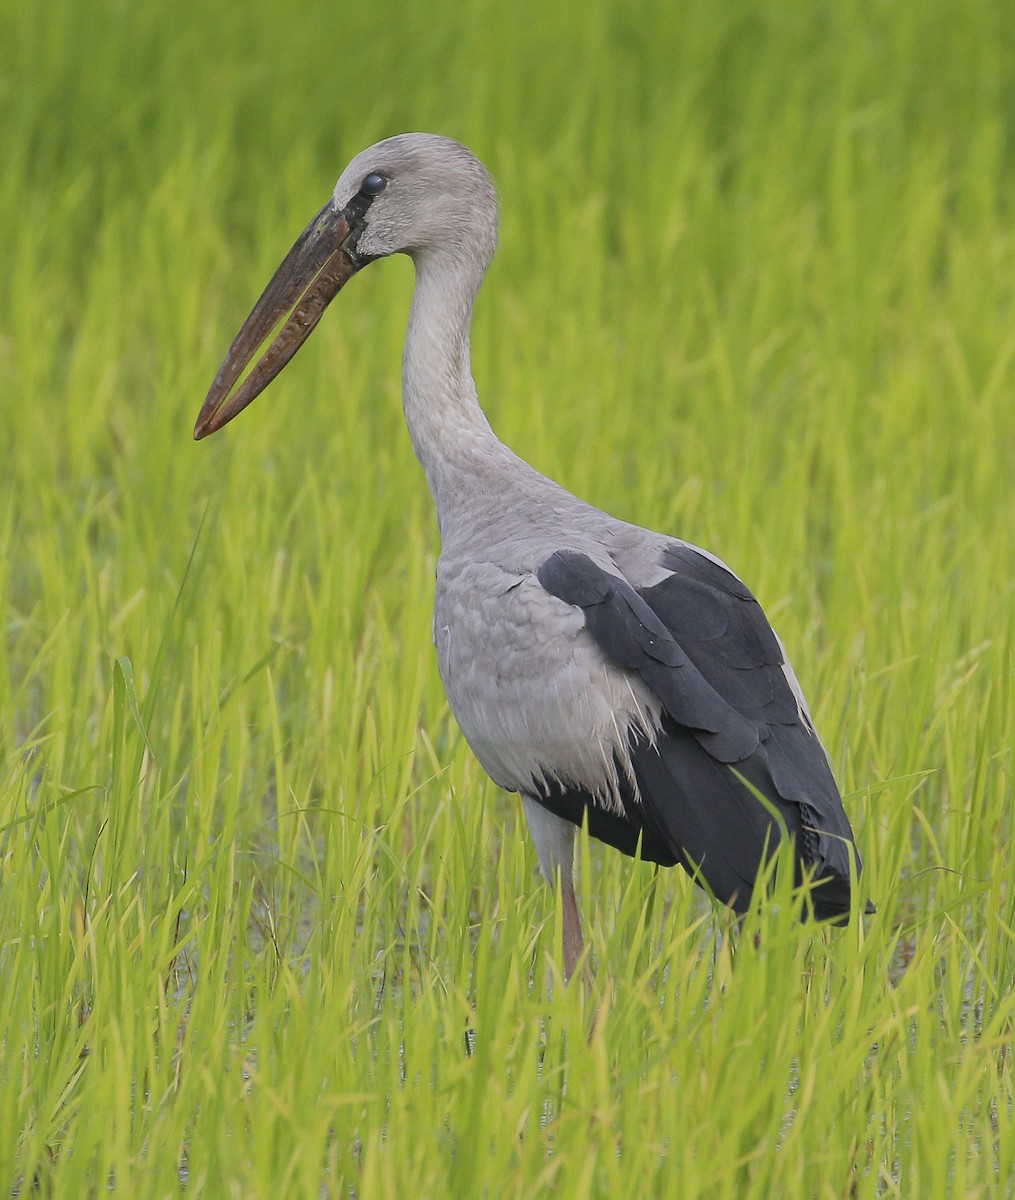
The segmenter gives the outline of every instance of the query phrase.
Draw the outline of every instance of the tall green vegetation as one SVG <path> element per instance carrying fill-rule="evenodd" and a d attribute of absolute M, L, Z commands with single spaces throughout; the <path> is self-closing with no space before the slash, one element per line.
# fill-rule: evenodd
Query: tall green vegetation
<path fill-rule="evenodd" d="M 1005 1 L 633 5 L 301 5 L 54 0 L 45 5 L 0 5 L 0 604 L 0 1191 L 23 1196 L 620 1196 L 742 1197 L 1007 1196 L 1015 1185 L 1011 1037 L 1015 956 L 1011 835 L 1014 665 L 1015 9 Z M 625 518 L 672 531 L 721 553 L 758 592 L 789 648 L 843 785 L 878 915 L 837 933 L 800 927 L 783 884 L 739 937 L 686 880 L 582 843 L 581 882 L 596 981 L 564 989 L 558 973 L 559 909 L 539 881 L 517 803 L 487 782 L 449 718 L 428 637 L 437 528 L 399 413 L 399 357 L 412 277 L 404 259 L 377 265 L 350 286 L 286 375 L 226 432 L 196 447 L 189 432 L 209 381 L 249 305 L 351 155 L 380 136 L 414 128 L 461 137 L 490 165 L 502 189 L 502 248 L 477 310 L 473 362 L 488 414 L 505 440 L 572 490 Z"/>

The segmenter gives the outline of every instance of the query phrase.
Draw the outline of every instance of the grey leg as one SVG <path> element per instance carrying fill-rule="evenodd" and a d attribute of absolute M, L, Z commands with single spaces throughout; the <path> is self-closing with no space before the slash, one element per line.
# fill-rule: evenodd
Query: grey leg
<path fill-rule="evenodd" d="M 573 879 L 573 854 L 575 826 L 551 813 L 530 796 L 522 795 L 523 803 L 531 834 L 535 843 L 543 877 L 553 887 L 559 874 L 561 886 L 563 909 L 563 948 L 565 976 L 569 981 L 585 947 Z"/>

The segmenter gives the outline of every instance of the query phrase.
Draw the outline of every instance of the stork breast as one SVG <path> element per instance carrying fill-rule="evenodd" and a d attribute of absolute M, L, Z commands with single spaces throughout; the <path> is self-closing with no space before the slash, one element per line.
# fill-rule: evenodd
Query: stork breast
<path fill-rule="evenodd" d="M 616 787 L 617 762 L 626 758 L 629 732 L 633 725 L 650 737 L 659 726 L 660 704 L 635 674 L 610 664 L 585 629 L 582 611 L 548 594 L 532 574 L 512 574 L 489 564 L 475 562 L 439 571 L 433 632 L 440 670 L 451 708 L 469 745 L 491 777 L 504 789 L 526 792 L 549 777 L 583 787 L 610 809 L 620 805 Z"/>

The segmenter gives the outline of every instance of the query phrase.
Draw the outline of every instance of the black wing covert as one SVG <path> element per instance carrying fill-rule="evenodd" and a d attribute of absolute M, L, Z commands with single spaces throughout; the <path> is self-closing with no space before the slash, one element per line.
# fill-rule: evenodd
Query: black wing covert
<path fill-rule="evenodd" d="M 823 749 L 786 677 L 782 647 L 750 590 L 721 564 L 689 546 L 672 542 L 663 552 L 661 566 L 670 573 L 653 586 L 639 589 L 577 550 L 558 550 L 541 565 L 536 577 L 547 592 L 583 610 L 587 630 L 611 662 L 637 673 L 664 706 L 663 726 L 652 745 L 633 737 L 630 746 L 636 788 L 621 782 L 624 816 L 605 823 L 587 794 L 554 784 L 541 799 L 552 811 L 578 824 L 587 811 L 591 833 L 630 854 L 640 828 L 642 857 L 661 862 L 677 860 L 700 877 L 717 898 L 741 912 L 747 907 L 760 864 L 779 844 L 782 824 L 797 845 L 798 873 L 809 867 L 822 882 L 812 895 L 818 918 L 842 918 L 849 910 L 849 867 L 854 839 Z M 765 796 L 781 821 L 752 793 L 752 787 Z"/>

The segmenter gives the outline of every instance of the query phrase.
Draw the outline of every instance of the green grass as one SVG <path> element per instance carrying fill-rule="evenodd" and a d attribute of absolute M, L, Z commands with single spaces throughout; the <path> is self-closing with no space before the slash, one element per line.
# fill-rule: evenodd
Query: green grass
<path fill-rule="evenodd" d="M 631 2 L 554 12 L 542 4 L 282 6 L 7 0 L 0 7 L 0 469 L 0 1192 L 28 1197 L 357 1196 L 1002 1197 L 1015 1189 L 1011 1026 L 1015 1004 L 1015 898 L 1011 858 L 1015 645 L 1015 9 L 1003 0 L 885 4 L 697 0 L 649 12 Z M 192 421 L 229 341 L 271 271 L 354 153 L 381 135 L 425 128 L 461 137 L 490 165 L 502 189 L 502 247 L 477 311 L 473 364 L 488 413 L 502 436 L 541 469 L 616 515 L 675 532 L 723 554 L 759 594 L 789 647 L 843 784 L 878 915 L 834 934 L 798 927 L 785 886 L 736 940 L 685 878 L 582 844 L 581 890 L 597 980 L 565 989 L 558 975 L 559 906 L 539 881 L 518 804 L 486 781 L 447 712 L 429 639 L 436 522 L 401 421 L 399 356 L 412 278 L 405 260 L 379 264 L 353 283 L 283 378 L 226 432 L 195 446 Z"/>

